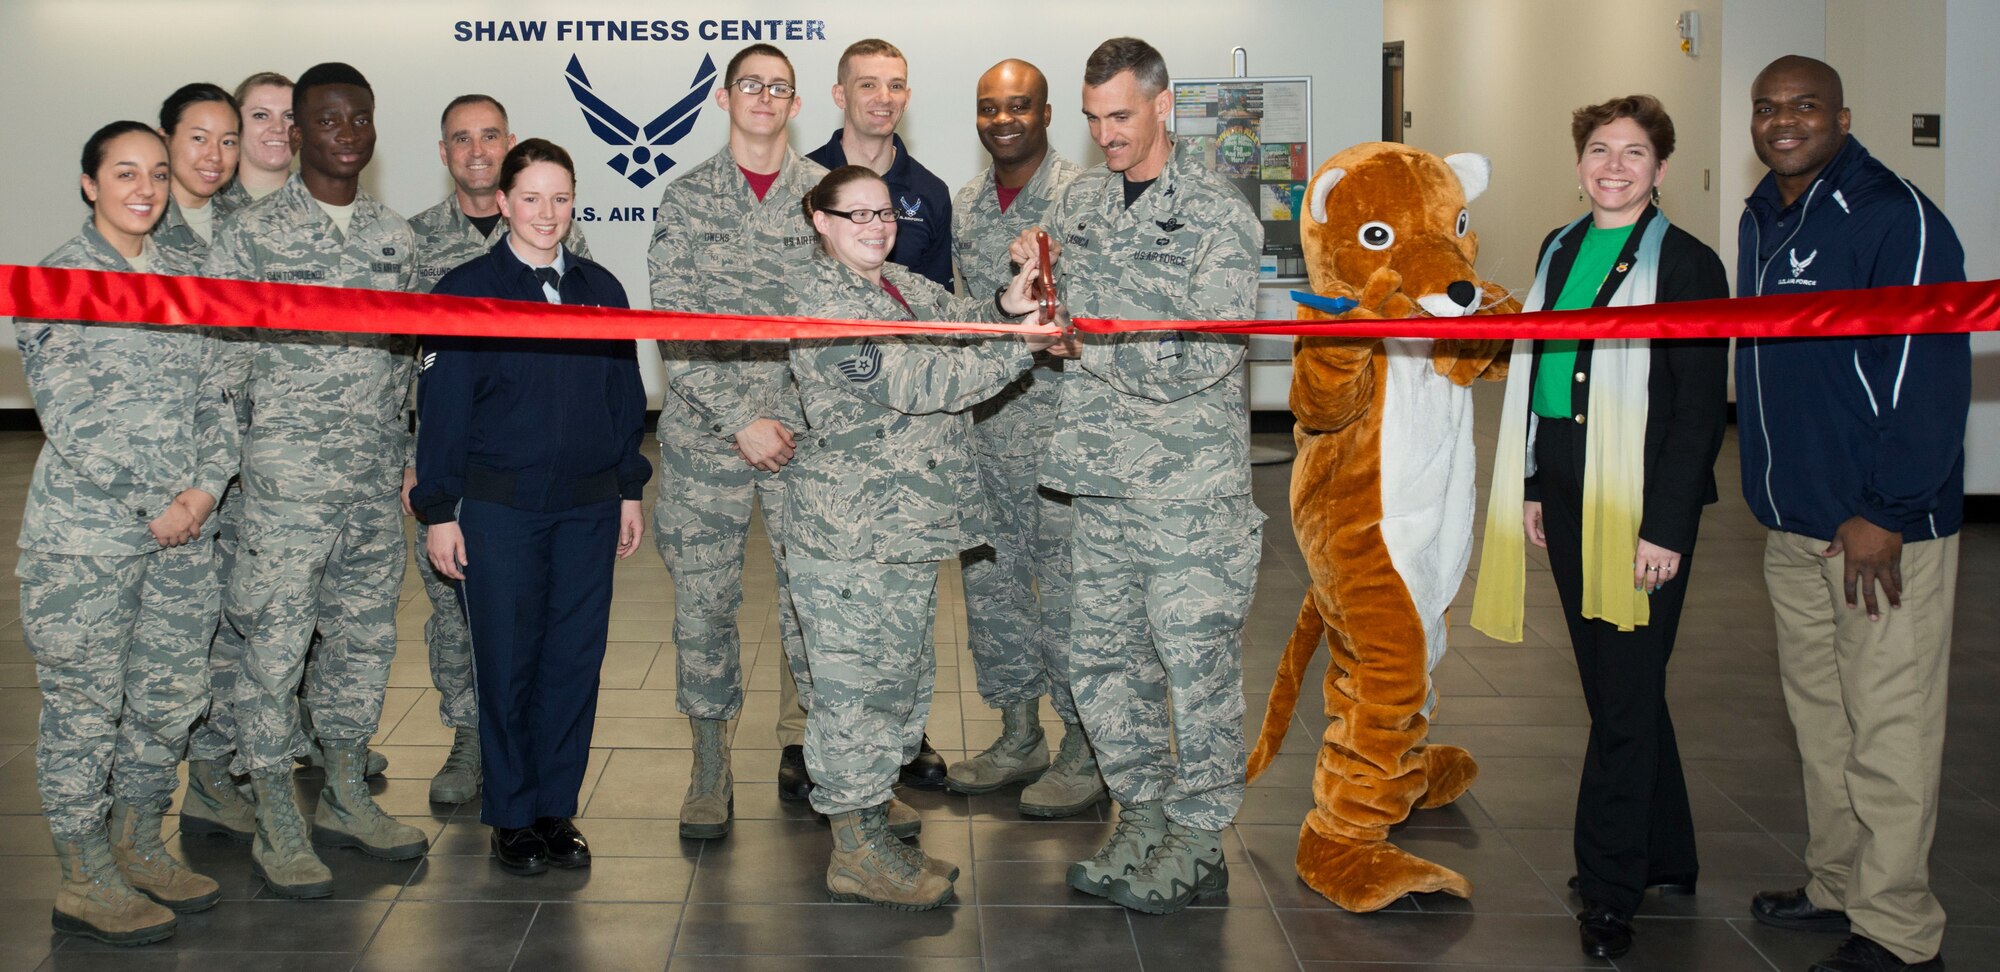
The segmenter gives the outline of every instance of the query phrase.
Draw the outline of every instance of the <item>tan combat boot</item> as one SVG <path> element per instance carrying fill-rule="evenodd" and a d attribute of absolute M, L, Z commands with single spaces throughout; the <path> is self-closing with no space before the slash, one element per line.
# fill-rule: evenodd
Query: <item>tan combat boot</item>
<path fill-rule="evenodd" d="M 196 913 L 212 907 L 222 896 L 217 882 L 188 868 L 166 849 L 161 839 L 162 816 L 146 812 L 114 799 L 109 816 L 110 842 L 114 860 L 131 886 L 176 913 Z"/>
<path fill-rule="evenodd" d="M 173 935 L 178 921 L 174 913 L 135 890 L 120 872 L 104 832 L 98 832 L 77 840 L 56 839 L 54 843 L 62 874 L 51 917 L 52 928 L 61 933 L 82 936 L 118 946 L 134 946 L 160 941 Z"/>
<path fill-rule="evenodd" d="M 693 731 L 693 766 L 690 782 L 680 814 L 679 836 L 689 839 L 717 839 L 729 835 L 733 817 L 733 773 L 730 763 L 730 749 L 726 740 L 727 720 L 692 717 L 688 719 Z"/>
<path fill-rule="evenodd" d="M 874 904 L 896 910 L 921 911 L 933 909 L 947 902 L 954 890 L 952 881 L 917 864 L 891 846 L 897 841 L 887 833 L 886 807 L 878 806 L 854 812 L 831 815 L 833 848 L 827 871 L 827 885 L 832 901 Z"/>
<path fill-rule="evenodd" d="M 951 765 L 947 771 L 946 788 L 954 792 L 975 795 L 987 793 L 1017 782 L 1032 781 L 1041 776 L 1051 765 L 1044 733 L 1039 723 L 1039 699 L 1002 708 L 1002 733 L 995 742 L 979 754 Z"/>
<path fill-rule="evenodd" d="M 180 830 L 183 834 L 217 835 L 244 842 L 252 841 L 256 829 L 255 808 L 237 786 L 224 761 L 189 759 L 187 763 L 188 782 L 181 810 Z"/>
<path fill-rule="evenodd" d="M 452 747 L 442 767 L 429 784 L 429 802 L 443 804 L 467 804 L 478 795 L 482 779 L 482 763 L 480 743 L 476 727 L 455 727 Z"/>
<path fill-rule="evenodd" d="M 255 771 L 250 776 L 256 807 L 256 829 L 252 849 L 253 870 L 277 896 L 288 898 L 317 898 L 330 896 L 334 887 L 331 872 L 312 850 L 306 835 L 306 827 L 293 796 L 291 772 L 286 766 L 277 766 Z"/>
<path fill-rule="evenodd" d="M 1121 807 L 1118 824 L 1104 846 L 1093 857 L 1072 864 L 1066 871 L 1066 881 L 1071 888 L 1101 897 L 1108 895 L 1114 881 L 1141 867 L 1166 838 L 1166 821 L 1162 802 L 1155 800 Z"/>
<path fill-rule="evenodd" d="M 306 749 L 296 760 L 307 768 L 326 770 L 328 767 L 328 759 L 318 740 L 308 737 L 306 741 Z M 387 756 L 372 749 L 366 750 L 366 769 L 365 776 L 371 778 L 383 778 L 388 764 Z"/>
<path fill-rule="evenodd" d="M 1018 810 L 1024 815 L 1040 817 L 1065 817 L 1077 814 L 1108 798 L 1108 791 L 1100 775 L 1085 733 L 1081 724 L 1065 723 L 1065 732 L 1054 764 L 1033 783 L 1023 789 Z"/>
<path fill-rule="evenodd" d="M 886 805 L 885 817 L 887 829 L 890 835 L 900 840 L 905 840 L 918 836 L 922 828 L 922 818 L 916 810 L 898 799 L 892 799 Z"/>
<path fill-rule="evenodd" d="M 422 856 L 429 845 L 423 832 L 386 814 L 374 801 L 365 778 L 366 750 L 362 743 L 329 742 L 322 747 L 328 764 L 325 781 L 314 819 L 313 841 L 329 846 L 354 848 L 376 858 L 387 860 L 407 860 Z"/>

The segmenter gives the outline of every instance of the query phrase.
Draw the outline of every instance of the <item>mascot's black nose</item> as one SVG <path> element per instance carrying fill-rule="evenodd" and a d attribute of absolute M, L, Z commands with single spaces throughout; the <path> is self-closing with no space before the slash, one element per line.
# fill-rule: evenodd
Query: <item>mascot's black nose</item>
<path fill-rule="evenodd" d="M 1462 307 L 1473 307 L 1478 296 L 1477 288 L 1470 281 L 1458 280 L 1449 284 L 1447 288 L 1447 296 L 1455 303 Z"/>

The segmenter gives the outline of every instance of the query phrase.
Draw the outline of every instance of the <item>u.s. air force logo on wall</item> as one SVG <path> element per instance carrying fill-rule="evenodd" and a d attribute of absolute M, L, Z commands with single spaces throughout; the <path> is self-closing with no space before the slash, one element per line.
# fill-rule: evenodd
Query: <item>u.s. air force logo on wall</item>
<path fill-rule="evenodd" d="M 716 81 L 717 71 L 710 56 L 705 55 L 685 96 L 643 126 L 634 123 L 593 90 L 577 56 L 572 55 L 564 76 L 591 130 L 607 144 L 622 150 L 606 161 L 608 165 L 639 188 L 644 188 L 677 163 L 659 147 L 675 145 L 691 131 Z"/>

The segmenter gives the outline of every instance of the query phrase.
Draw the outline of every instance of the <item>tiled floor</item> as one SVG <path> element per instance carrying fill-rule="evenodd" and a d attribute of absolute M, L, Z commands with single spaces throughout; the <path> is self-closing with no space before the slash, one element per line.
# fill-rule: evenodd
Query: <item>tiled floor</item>
<path fill-rule="evenodd" d="M 1400 845 L 1466 873 L 1475 897 L 1405 899 L 1383 913 L 1358 917 L 1333 908 L 1295 879 L 1291 860 L 1323 721 L 1310 703 L 1225 842 L 1233 880 L 1227 897 L 1169 919 L 1134 915 L 1063 887 L 1063 863 L 1090 852 L 1110 830 L 1103 809 L 1071 822 L 1022 819 L 1010 791 L 982 798 L 906 793 L 925 816 L 924 847 L 965 867 L 953 905 L 918 916 L 824 901 L 827 832 L 804 807 L 776 800 L 773 723 L 779 662 L 767 553 L 755 542 L 742 626 L 751 692 L 736 738 L 737 827 L 724 842 L 680 842 L 674 820 L 689 770 L 689 729 L 673 709 L 672 589 L 651 545 L 618 570 L 611 645 L 581 825 L 597 848 L 593 869 L 519 880 L 490 865 L 476 807 L 430 807 L 425 790 L 448 745 L 429 683 L 420 631 L 429 608 L 411 571 L 398 629 L 402 638 L 378 745 L 392 760 L 380 802 L 437 837 L 427 861 L 392 864 L 330 851 L 338 886 L 332 901 L 275 901 L 250 874 L 245 847 L 216 839 L 172 840 L 191 862 L 222 881 L 227 898 L 210 912 L 183 918 L 177 937 L 146 949 L 113 951 L 51 934 L 47 915 L 55 873 L 32 779 L 37 691 L 21 635 L 16 584 L 0 582 L 0 873 L 0 969 L 233 970 L 833 970 L 1280 969 L 1611 968 L 1579 955 L 1565 882 L 1571 870 L 1568 829 L 1586 717 L 1547 574 L 1531 579 L 1527 643 L 1503 648 L 1461 626 L 1436 677 L 1444 697 L 1432 737 L 1469 746 L 1484 767 L 1476 787 L 1453 808 L 1417 813 L 1394 837 Z M 1673 669 L 1672 692 L 1704 855 L 1699 896 L 1645 902 L 1637 947 L 1616 969 L 1801 971 L 1834 943 L 1756 926 L 1744 909 L 1753 890 L 1799 884 L 1804 822 L 1797 759 L 1777 685 L 1770 620 L 1758 571 L 1761 532 L 1737 497 L 1733 437 L 1719 468 L 1725 500 L 1704 521 L 1700 562 Z M 2000 527 L 1971 527 L 1963 546 L 1949 744 L 1932 882 L 1953 919 L 1944 946 L 1956 969 L 2000 968 L 2000 763 L 1990 751 L 2000 720 Z M 1245 656 L 1252 732 L 1306 583 L 1286 516 L 1288 466 L 1259 468 L 1256 497 L 1272 518 Z M 941 671 L 930 736 L 949 759 L 985 746 L 999 725 L 974 692 L 957 571 L 946 570 L 937 638 Z M 0 564 L 10 571 L 24 490 L 39 436 L 0 435 Z M 1482 454 L 1490 453 L 1496 389 L 1482 389 Z"/>

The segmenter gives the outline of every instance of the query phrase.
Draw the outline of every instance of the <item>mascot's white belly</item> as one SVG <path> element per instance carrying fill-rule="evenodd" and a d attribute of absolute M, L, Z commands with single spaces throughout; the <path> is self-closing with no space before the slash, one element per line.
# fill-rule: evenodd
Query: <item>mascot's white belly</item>
<path fill-rule="evenodd" d="M 1382 522 L 1380 530 L 1394 566 L 1404 582 L 1426 633 L 1429 669 L 1434 669 L 1446 650 L 1448 630 L 1446 612 L 1463 579 L 1471 555 L 1476 463 L 1472 439 L 1473 407 L 1471 391 L 1434 372 L 1431 339 L 1385 339 L 1386 374 L 1377 377 L 1384 383 L 1380 458 Z"/>

